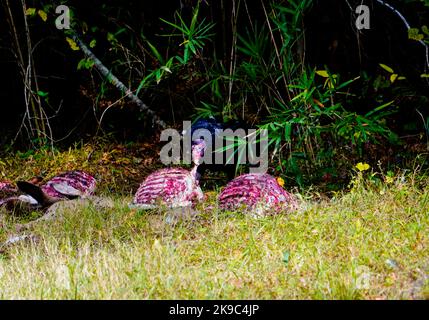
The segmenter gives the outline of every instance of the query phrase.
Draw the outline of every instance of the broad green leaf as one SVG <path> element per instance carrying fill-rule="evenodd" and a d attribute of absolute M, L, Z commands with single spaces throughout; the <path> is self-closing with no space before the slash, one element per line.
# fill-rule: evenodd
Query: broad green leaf
<path fill-rule="evenodd" d="M 192 42 L 190 42 L 189 41 L 188 46 L 193 54 L 196 54 L 196 49 Z"/>
<path fill-rule="evenodd" d="M 370 111 L 364 116 L 367 117 L 368 117 L 377 112 L 389 106 L 394 103 L 394 100 L 391 101 L 386 103 L 382 105 L 377 107 Z"/>
<path fill-rule="evenodd" d="M 125 28 L 123 28 L 119 29 L 117 32 L 116 31 L 114 35 L 115 37 L 124 32 L 128 29 Z"/>
<path fill-rule="evenodd" d="M 188 62 L 190 54 L 189 53 L 189 48 L 190 47 L 186 46 L 184 52 L 183 60 L 185 64 Z"/>
<path fill-rule="evenodd" d="M 161 69 L 158 69 L 155 71 L 156 83 L 159 84 L 161 80 L 161 75 L 162 77 L 161 73 Z"/>
<path fill-rule="evenodd" d="M 159 52 L 156 48 L 156 47 L 152 45 L 149 41 L 146 40 L 147 43 L 152 52 L 158 60 L 159 62 L 163 64 L 164 62 L 164 60 Z"/>
<path fill-rule="evenodd" d="M 419 33 L 419 29 L 415 28 L 410 28 L 408 31 L 408 38 L 412 40 L 420 41 L 423 40 L 424 36 L 424 35 Z"/>
<path fill-rule="evenodd" d="M 287 122 L 285 125 L 285 141 L 290 142 L 291 140 L 292 126 L 290 122 Z"/>
<path fill-rule="evenodd" d="M 38 92 L 37 90 L 37 95 L 41 97 L 45 97 L 48 96 L 48 93 L 40 90 Z"/>
<path fill-rule="evenodd" d="M 184 34 L 187 34 L 188 33 L 186 27 L 185 29 L 180 27 L 179 25 L 173 23 L 168 21 L 161 18 L 160 19 L 161 21 L 179 30 Z"/>
<path fill-rule="evenodd" d="M 149 80 L 153 77 L 155 76 L 154 72 L 152 72 L 148 74 L 140 83 L 136 91 L 136 95 L 138 95 L 140 91 L 144 86 L 148 80 Z"/>
<path fill-rule="evenodd" d="M 91 69 L 93 67 L 94 63 L 94 61 L 93 60 L 84 58 L 85 59 L 80 60 L 77 67 L 78 70 L 83 69 L 81 68 L 87 69 Z"/>
<path fill-rule="evenodd" d="M 304 91 L 300 93 L 293 98 L 292 97 L 291 102 L 295 101 L 299 99 L 307 93 Z"/>
<path fill-rule="evenodd" d="M 77 66 L 77 70 L 80 70 L 85 67 L 86 63 L 86 59 L 81 59 L 78 64 Z"/>
<path fill-rule="evenodd" d="M 360 76 L 358 76 L 354 78 L 343 83 L 338 86 L 337 87 L 336 89 L 338 90 L 346 86 L 360 78 Z"/>

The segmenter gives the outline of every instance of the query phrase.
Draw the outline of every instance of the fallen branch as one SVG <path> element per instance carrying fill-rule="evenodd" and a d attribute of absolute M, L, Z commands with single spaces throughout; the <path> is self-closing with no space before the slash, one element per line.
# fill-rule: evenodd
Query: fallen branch
<path fill-rule="evenodd" d="M 93 61 L 95 66 L 104 77 L 117 88 L 123 93 L 132 101 L 137 104 L 141 111 L 151 116 L 153 122 L 160 126 L 162 128 L 166 128 L 166 123 L 138 97 L 115 76 L 111 72 L 93 53 L 88 47 L 80 38 L 75 32 L 70 32 L 73 39 L 87 57 Z"/>
<path fill-rule="evenodd" d="M 383 5 L 388 8 L 392 11 L 398 16 L 399 16 L 405 25 L 408 31 L 411 27 L 410 25 L 403 15 L 396 9 L 389 4 L 382 0 L 375 0 L 382 5 Z M 429 47 L 424 41 L 420 40 L 418 42 L 424 46 L 426 51 L 426 65 L 428 69 L 429 67 Z"/>

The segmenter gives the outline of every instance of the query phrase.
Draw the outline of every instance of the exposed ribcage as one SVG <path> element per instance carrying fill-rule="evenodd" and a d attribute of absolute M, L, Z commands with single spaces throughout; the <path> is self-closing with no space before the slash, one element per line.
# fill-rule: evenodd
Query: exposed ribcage
<path fill-rule="evenodd" d="M 201 190 L 191 173 L 185 169 L 179 168 L 168 168 L 166 169 L 162 169 L 150 174 L 140 186 L 135 195 L 133 202 L 134 205 L 140 205 L 142 207 L 159 204 L 175 207 L 180 206 L 187 206 L 192 204 L 194 200 L 201 200 L 203 195 Z"/>
<path fill-rule="evenodd" d="M 296 204 L 296 199 L 289 193 L 282 188 L 277 182 L 275 178 L 267 174 L 246 174 L 238 177 L 231 181 L 219 195 L 219 202 L 220 208 L 228 210 L 235 210 L 242 209 L 264 211 L 258 213 L 265 213 L 265 211 L 274 210 L 278 210 L 295 208 Z"/>
<path fill-rule="evenodd" d="M 69 186 L 81 192 L 83 196 L 89 196 L 93 194 L 95 190 L 96 186 L 96 181 L 94 177 L 85 172 L 81 171 L 70 171 L 61 174 L 52 178 L 45 184 L 41 186 L 42 190 L 48 195 L 53 197 L 64 198 L 65 196 L 57 191 L 52 185 L 59 184 L 64 184 Z"/>

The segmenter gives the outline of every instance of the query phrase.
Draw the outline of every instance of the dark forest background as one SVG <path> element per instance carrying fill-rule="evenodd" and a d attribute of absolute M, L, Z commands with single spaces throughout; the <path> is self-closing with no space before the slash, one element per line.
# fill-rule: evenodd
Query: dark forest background
<path fill-rule="evenodd" d="M 56 1 L 1 0 L 0 17 L 0 68 L 3 79 L 1 87 L 0 142 L 4 153 L 13 150 L 66 148 L 78 142 L 88 142 L 99 136 L 121 143 L 157 140 L 161 127 L 153 121 L 153 116 L 125 97 L 84 53 L 80 45 L 85 45 L 106 67 L 168 126 L 181 128 L 182 121 L 213 116 L 222 121 L 239 121 L 247 126 L 269 129 L 273 170 L 280 170 L 300 185 L 306 182 L 337 182 L 346 177 L 351 162 L 363 161 L 392 170 L 396 167 L 426 166 L 429 143 L 429 74 L 427 58 L 429 39 L 429 4 L 428 0 L 376 1 L 318 0 L 258 1 L 231 0 L 205 1 L 192 0 L 162 1 Z M 55 26 L 55 8 L 60 4 L 66 4 L 71 10 L 71 30 L 58 30 Z M 357 30 L 355 23 L 358 16 L 355 9 L 362 3 L 370 8 L 370 30 Z"/>

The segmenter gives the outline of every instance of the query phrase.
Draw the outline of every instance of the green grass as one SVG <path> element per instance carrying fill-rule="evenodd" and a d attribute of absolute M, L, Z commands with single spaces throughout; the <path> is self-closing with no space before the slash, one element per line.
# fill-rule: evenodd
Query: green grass
<path fill-rule="evenodd" d="M 217 210 L 213 193 L 207 204 L 198 208 L 200 215 L 193 219 L 183 219 L 174 224 L 166 224 L 167 211 L 144 213 L 128 209 L 125 205 L 129 198 L 117 197 L 115 209 L 96 210 L 92 207 L 83 207 L 79 210 L 67 212 L 63 219 L 40 224 L 30 231 L 39 237 L 39 242 L 17 244 L 7 249 L 0 257 L 0 298 L 65 299 L 412 299 L 429 298 L 429 188 L 411 180 L 407 182 L 397 182 L 375 188 L 363 187 L 362 181 L 351 191 L 322 202 L 303 201 L 302 209 L 293 213 L 256 219 L 237 213 L 222 213 Z M 5 217 L 0 235 L 1 240 L 14 233 L 14 225 L 22 219 Z"/>
<path fill-rule="evenodd" d="M 301 209 L 292 213 L 259 218 L 255 218 L 236 212 L 220 212 L 216 206 L 216 192 L 209 192 L 209 199 L 195 210 L 200 214 L 192 218 L 180 219 L 172 224 L 167 222 L 171 213 L 165 210 L 146 212 L 131 210 L 126 206 L 139 182 L 159 164 L 146 162 L 156 158 L 157 149 L 147 145 L 117 146 L 99 144 L 99 147 L 85 146 L 51 154 L 44 151 L 6 156 L 0 159 L 0 179 L 27 179 L 38 173 L 46 177 L 65 170 L 82 169 L 95 173 L 99 183 L 99 193 L 114 198 L 115 208 L 101 210 L 89 205 L 65 210 L 63 219 L 40 223 L 24 233 L 36 235 L 38 242 L 22 242 L 6 248 L 0 255 L 0 298 L 49 299 L 346 299 L 429 299 L 429 179 L 422 173 L 387 178 L 379 174 L 359 173 L 353 182 L 351 190 L 336 194 L 333 198 L 318 197 L 316 190 L 308 190 L 302 197 Z M 37 212 L 20 218 L 0 213 L 0 243 L 17 234 L 16 225 L 37 218 Z"/>

